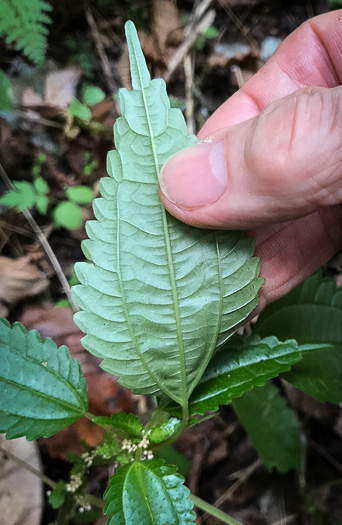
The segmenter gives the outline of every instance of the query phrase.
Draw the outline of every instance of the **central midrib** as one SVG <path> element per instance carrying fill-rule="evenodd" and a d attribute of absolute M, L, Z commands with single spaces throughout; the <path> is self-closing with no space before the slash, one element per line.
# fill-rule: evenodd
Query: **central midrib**
<path fill-rule="evenodd" d="M 167 255 L 172 294 L 175 316 L 177 331 L 177 337 L 180 361 L 180 367 L 182 390 L 182 406 L 186 405 L 188 401 L 186 373 L 186 367 L 183 342 L 178 293 L 177 292 L 175 273 L 171 249 L 171 245 L 165 207 L 160 203 L 161 208 L 165 241 L 166 243 Z M 134 53 L 138 71 L 141 89 L 148 127 L 151 140 L 151 145 L 157 178 L 158 183 L 159 165 L 155 144 L 153 132 L 149 114 L 139 64 L 134 45 L 133 47 Z"/>

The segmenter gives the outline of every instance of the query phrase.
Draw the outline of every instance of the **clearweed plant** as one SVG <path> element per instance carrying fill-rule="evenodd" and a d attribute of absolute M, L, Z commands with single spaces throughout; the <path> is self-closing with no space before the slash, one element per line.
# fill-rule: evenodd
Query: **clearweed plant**
<path fill-rule="evenodd" d="M 241 232 L 200 230 L 181 223 L 166 212 L 158 196 L 158 173 L 168 157 L 183 148 L 195 143 L 195 137 L 188 136 L 181 111 L 170 106 L 164 82 L 159 78 L 151 81 L 133 23 L 127 22 L 126 32 L 130 57 L 133 90 L 120 90 L 122 115 L 114 125 L 115 150 L 108 154 L 108 176 L 100 181 L 101 198 L 95 199 L 93 205 L 96 220 L 88 221 L 86 226 L 88 237 L 81 246 L 88 262 L 76 262 L 75 270 L 79 283 L 73 287 L 74 298 L 80 309 L 75 315 L 75 322 L 86 335 L 82 341 L 84 348 L 102 359 L 101 367 L 118 377 L 121 384 L 138 394 L 151 396 L 154 409 L 139 417 L 121 412 L 110 417 L 95 417 L 88 413 L 86 384 L 78 360 L 72 359 L 65 345 L 58 349 L 51 339 L 42 340 L 36 331 L 27 332 L 21 324 L 10 325 L 4 318 L 0 324 L 0 350 L 1 354 L 0 429 L 9 440 L 23 435 L 30 440 L 50 436 L 82 417 L 86 417 L 107 430 L 96 447 L 88 447 L 80 457 L 71 456 L 73 465 L 69 482 L 54 484 L 49 503 L 62 512 L 66 523 L 73 519 L 75 509 L 95 519 L 103 501 L 86 492 L 87 471 L 95 464 L 109 464 L 114 471 L 104 495 L 104 512 L 110 525 L 186 525 L 195 522 L 194 504 L 227 524 L 238 525 L 236 520 L 190 493 L 176 467 L 153 456 L 175 441 L 186 428 L 216 414 L 220 404 L 231 403 L 249 434 L 267 468 L 275 468 L 282 472 L 300 468 L 302 457 L 301 436 L 298 421 L 271 379 L 280 376 L 319 400 L 340 403 L 342 399 L 342 292 L 332 280 L 315 275 L 284 298 L 267 307 L 259 317 L 250 337 L 235 334 L 258 304 L 258 292 L 264 281 L 259 276 L 260 260 L 253 256 L 254 241 Z"/>

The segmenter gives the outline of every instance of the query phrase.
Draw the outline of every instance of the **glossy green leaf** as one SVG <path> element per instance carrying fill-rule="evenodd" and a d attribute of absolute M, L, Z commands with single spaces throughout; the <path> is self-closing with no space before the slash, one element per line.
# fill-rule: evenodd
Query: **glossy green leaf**
<path fill-rule="evenodd" d="M 69 199 L 79 204 L 87 204 L 91 202 L 94 198 L 94 193 L 92 189 L 87 186 L 81 185 L 77 185 L 79 186 L 71 186 L 66 189 L 65 193 L 68 199 Z"/>
<path fill-rule="evenodd" d="M 63 201 L 57 205 L 53 212 L 54 223 L 58 226 L 63 227 L 67 229 L 79 229 L 82 225 L 82 211 L 79 205 L 75 203 L 68 201 Z"/>
<path fill-rule="evenodd" d="M 281 342 L 273 336 L 262 339 L 254 334 L 246 339 L 242 336 L 236 335 L 220 350 L 216 354 L 210 362 L 204 374 L 189 400 L 190 415 L 203 414 L 207 411 L 216 411 L 220 404 L 228 404 L 235 398 L 240 396 L 255 386 L 261 386 L 269 379 L 277 376 L 282 372 L 289 370 L 293 364 L 301 360 L 303 354 L 316 351 L 325 345 L 303 345 L 299 346 L 295 340 L 289 340 Z M 161 408 L 179 416 L 179 409 L 176 405 L 169 403 Z"/>
<path fill-rule="evenodd" d="M 160 202 L 158 188 L 158 174 L 165 161 L 175 152 L 194 143 L 196 138 L 187 136 L 184 118 L 179 110 L 171 109 L 164 82 L 160 78 L 151 81 L 133 23 L 128 22 L 126 28 L 131 64 L 133 91 L 120 90 L 120 100 L 123 116 L 115 121 L 114 133 L 117 150 L 109 153 L 108 162 L 109 178 L 101 179 L 100 190 L 103 198 L 94 200 L 94 211 L 97 221 L 88 221 L 87 226 L 88 239 L 83 244 L 83 250 L 90 263 L 77 263 L 76 272 L 82 285 L 73 289 L 75 299 L 82 311 L 75 314 L 75 322 L 87 335 L 82 341 L 86 349 L 105 360 L 101 366 L 112 374 L 121 376 L 120 383 L 140 394 L 165 394 L 184 406 L 201 376 L 216 346 L 230 337 L 244 321 L 258 303 L 258 291 L 264 280 L 258 278 L 260 261 L 253 257 L 254 241 L 240 232 L 206 231 L 187 226 L 169 215 Z"/>
<path fill-rule="evenodd" d="M 153 443 L 159 443 L 165 440 L 174 434 L 177 430 L 181 424 L 181 420 L 175 418 L 171 418 L 163 421 L 152 428 L 149 435 L 148 434 L 148 439 Z"/>
<path fill-rule="evenodd" d="M 13 183 L 14 189 L 8 191 L 0 197 L 0 205 L 4 205 L 14 207 L 19 211 L 33 207 L 36 201 L 37 195 L 34 187 L 31 183 L 24 181 L 14 181 Z"/>
<path fill-rule="evenodd" d="M 265 385 L 255 388 L 248 392 L 244 393 L 242 397 L 233 400 L 232 404 L 234 409 L 247 432 L 265 465 L 269 469 L 275 468 L 281 472 L 286 472 L 292 469 L 299 469 L 301 464 L 302 454 L 299 424 L 293 411 L 289 408 L 279 390 L 272 382 L 268 381 Z"/>
<path fill-rule="evenodd" d="M 72 98 L 68 110 L 72 117 L 87 121 L 91 119 L 91 112 L 89 108 L 85 105 L 75 98 Z"/>
<path fill-rule="evenodd" d="M 303 390 L 321 402 L 327 401 L 337 404 L 342 403 L 342 288 L 337 288 L 334 278 L 323 278 L 319 272 L 311 277 L 283 298 L 267 306 L 260 316 L 253 331 L 263 336 L 273 333 L 280 339 L 287 337 L 295 338 L 300 344 L 313 343 L 328 343 L 334 347 L 307 356 L 287 373 L 283 377 L 297 387 Z"/>
<path fill-rule="evenodd" d="M 36 330 L 27 332 L 20 323 L 16 323 L 12 326 L 5 320 L 0 317 L 0 354 L 1 358 L 0 377 L 0 432 L 7 432 L 6 438 L 11 439 L 23 436 L 30 440 L 43 436 L 48 437 L 77 420 L 85 414 L 88 405 L 85 379 L 82 374 L 79 362 L 71 357 L 67 348 L 63 346 L 58 349 L 53 340 L 49 338 L 42 340 Z"/>
<path fill-rule="evenodd" d="M 109 417 L 101 416 L 93 418 L 95 423 L 100 424 L 110 425 L 117 429 L 129 434 L 137 437 L 141 436 L 143 426 L 139 419 L 135 415 L 131 413 L 127 413 L 122 411 L 116 414 L 113 414 Z"/>
<path fill-rule="evenodd" d="M 185 479 L 176 472 L 176 467 L 168 466 L 161 460 L 148 460 L 141 462 L 132 462 L 125 466 L 118 469 L 114 476 L 110 479 L 109 486 L 104 495 L 106 503 L 104 514 L 108 516 L 107 525 L 188 525 L 193 524 L 196 516 L 192 509 L 193 505 L 189 497 L 190 492 L 183 484 Z"/>

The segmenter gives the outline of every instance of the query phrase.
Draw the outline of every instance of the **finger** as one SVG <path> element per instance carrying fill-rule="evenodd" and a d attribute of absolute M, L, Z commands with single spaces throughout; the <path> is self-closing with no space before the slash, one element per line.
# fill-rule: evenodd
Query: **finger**
<path fill-rule="evenodd" d="M 308 88 L 272 103 L 255 117 L 220 131 L 213 140 L 201 142 L 178 153 L 165 164 L 160 177 L 160 194 L 165 207 L 180 220 L 199 227 L 230 229 L 243 229 L 295 219 L 312 213 L 321 207 L 331 206 L 342 201 L 342 87 L 330 88 Z"/>
<path fill-rule="evenodd" d="M 320 210 L 307 217 L 281 224 L 271 226 L 250 232 L 256 237 L 256 255 L 261 256 L 261 275 L 267 279 L 260 291 L 260 300 L 257 313 L 267 304 L 283 296 L 317 270 L 338 251 L 342 248 L 342 207 L 340 205 Z"/>
<path fill-rule="evenodd" d="M 201 139 L 221 128 L 238 123 L 255 116 L 272 102 L 308 86 L 334 87 L 342 83 L 342 9 L 312 18 L 304 23 L 299 28 L 286 38 L 266 64 L 237 92 L 212 115 L 197 136 Z"/>

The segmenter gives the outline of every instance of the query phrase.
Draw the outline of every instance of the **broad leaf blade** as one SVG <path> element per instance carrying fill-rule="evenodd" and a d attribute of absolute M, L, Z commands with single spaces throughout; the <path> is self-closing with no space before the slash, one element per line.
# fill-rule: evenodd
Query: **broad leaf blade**
<path fill-rule="evenodd" d="M 200 378 L 216 346 L 229 337 L 243 322 L 258 303 L 258 291 L 263 281 L 259 276 L 259 259 L 253 258 L 254 240 L 245 238 L 241 232 L 219 232 L 196 229 L 181 223 L 169 215 L 160 202 L 158 190 L 158 175 L 161 167 L 172 154 L 194 143 L 196 138 L 187 136 L 184 118 L 179 110 L 171 109 L 164 82 L 160 79 L 151 80 L 139 44 L 133 24 L 128 22 L 126 29 L 131 62 L 133 91 L 120 90 L 120 100 L 123 117 L 116 120 L 114 132 L 117 151 L 109 152 L 108 169 L 110 177 L 101 180 L 100 189 L 103 198 L 95 200 L 94 211 L 98 221 L 87 222 L 88 239 L 82 246 L 89 263 L 78 263 L 76 269 L 81 285 L 74 288 L 75 300 L 83 311 L 76 314 L 75 321 L 87 335 L 82 341 L 86 349 L 104 359 L 102 367 L 113 374 L 121 376 L 120 383 L 140 394 L 165 394 L 183 406 Z"/>
<path fill-rule="evenodd" d="M 139 419 L 135 415 L 131 413 L 121 412 L 113 414 L 109 417 L 104 416 L 94 417 L 94 423 L 101 424 L 110 425 L 117 429 L 134 436 L 138 437 L 142 435 L 143 426 Z"/>
<path fill-rule="evenodd" d="M 274 334 L 280 339 L 287 337 L 295 338 L 300 344 L 310 343 L 328 343 L 334 347 L 307 356 L 287 373 L 282 376 L 295 386 L 303 390 L 319 401 L 323 402 L 327 401 L 338 404 L 342 401 L 342 288 L 337 288 L 334 279 L 322 277 L 319 272 L 308 279 L 285 297 L 266 307 L 260 316 L 254 328 L 255 332 L 263 336 Z"/>
<path fill-rule="evenodd" d="M 299 469 L 302 455 L 300 438 L 300 434 L 298 422 L 293 411 L 289 408 L 279 390 L 272 382 L 267 382 L 263 386 L 255 388 L 248 392 L 244 393 L 242 397 L 233 400 L 232 404 L 234 409 L 249 435 L 266 467 L 269 469 L 275 468 L 281 472 L 286 472 L 292 469 Z"/>
<path fill-rule="evenodd" d="M 0 432 L 6 432 L 9 439 L 25 436 L 30 440 L 43 436 L 48 437 L 77 420 L 85 414 L 88 405 L 85 379 L 82 374 L 79 362 L 71 357 L 67 348 L 63 346 L 58 349 L 53 340 L 49 338 L 42 341 L 37 331 L 27 332 L 20 323 L 16 323 L 12 326 L 5 320 L 0 317 L 0 354 L 1 358 L 0 377 Z"/>
<path fill-rule="evenodd" d="M 262 386 L 268 379 L 278 376 L 281 372 L 288 371 L 292 365 L 302 359 L 302 354 L 319 350 L 325 345 L 305 345 L 299 346 L 295 340 L 289 340 L 281 342 L 273 336 L 262 339 L 255 335 L 247 338 L 237 335 L 220 350 L 216 354 L 210 362 L 203 376 L 191 396 L 189 402 L 190 415 L 203 414 L 208 411 L 216 411 L 220 404 L 227 404 L 255 386 Z M 179 416 L 179 408 L 175 405 L 170 403 L 162 408 Z"/>
<path fill-rule="evenodd" d="M 107 525 L 188 525 L 193 524 L 196 516 L 192 510 L 193 504 L 189 497 L 190 492 L 183 484 L 185 479 L 176 472 L 176 467 L 168 466 L 160 459 L 140 462 L 134 462 L 118 469 L 109 482 L 109 486 L 104 495 L 104 499 L 107 503 L 104 512 L 108 517 Z"/>

